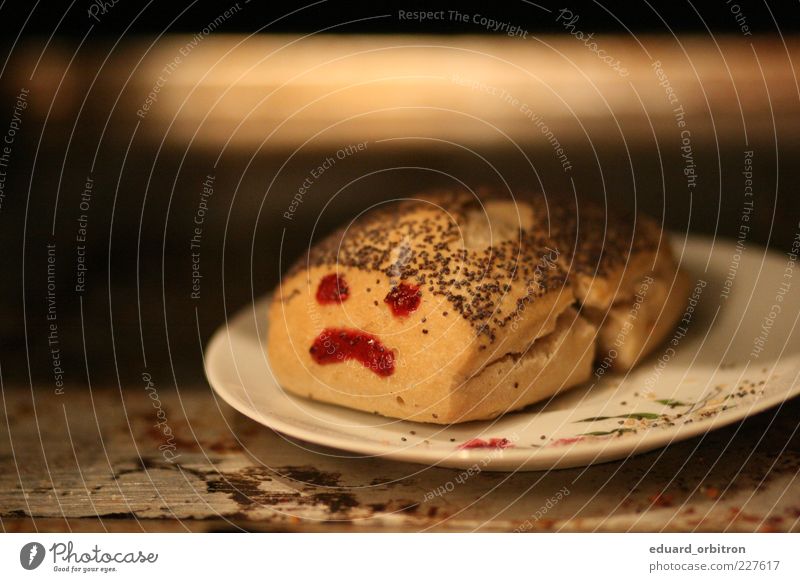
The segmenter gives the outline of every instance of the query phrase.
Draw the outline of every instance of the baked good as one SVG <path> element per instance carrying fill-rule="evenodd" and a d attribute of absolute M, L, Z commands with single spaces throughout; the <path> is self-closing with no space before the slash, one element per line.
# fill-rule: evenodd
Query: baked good
<path fill-rule="evenodd" d="M 461 190 L 426 194 L 374 209 L 312 247 L 283 277 L 269 310 L 268 357 L 275 377 L 284 388 L 298 395 L 392 417 L 440 424 L 492 418 L 548 397 L 591 378 L 597 343 L 610 333 L 613 310 L 636 296 L 636 283 L 662 261 L 671 266 L 671 258 L 649 242 L 661 230 L 648 223 L 648 239 L 634 232 L 632 251 L 623 257 L 622 236 L 612 254 L 606 254 L 594 234 L 585 240 L 581 220 L 568 222 L 572 207 L 566 198 L 556 201 L 538 194 L 513 198 L 489 191 L 474 193 Z M 620 233 L 626 226 L 613 221 L 609 229 Z M 623 264 L 635 264 L 634 273 Z"/>

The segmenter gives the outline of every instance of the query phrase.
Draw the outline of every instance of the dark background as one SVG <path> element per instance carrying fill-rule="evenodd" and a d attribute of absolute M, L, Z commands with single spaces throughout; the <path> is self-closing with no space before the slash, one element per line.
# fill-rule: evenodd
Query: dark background
<path fill-rule="evenodd" d="M 646 2 L 535 2 L 515 1 L 490 3 L 473 1 L 457 2 L 406 2 L 402 0 L 387 2 L 313 0 L 308 2 L 272 3 L 250 13 L 248 19 L 228 23 L 224 31 L 232 33 L 250 33 L 263 28 L 266 33 L 300 33 L 315 32 L 384 34 L 413 33 L 442 34 L 474 34 L 482 32 L 475 24 L 456 21 L 402 22 L 381 15 L 396 14 L 398 10 L 413 11 L 457 10 L 467 13 L 479 13 L 497 19 L 514 21 L 537 33 L 561 32 L 561 27 L 531 6 L 537 5 L 556 10 L 566 7 L 580 13 L 583 22 L 591 22 L 591 30 L 600 32 L 671 33 L 735 33 L 737 28 L 723 7 L 735 4 L 741 7 L 753 32 L 767 34 L 796 31 L 800 24 L 796 5 L 791 2 L 760 2 L 755 0 L 700 2 L 653 0 Z M 233 2 L 128 2 L 120 0 L 104 16 L 91 37 L 170 32 L 196 32 Z M 49 35 L 54 32 L 63 37 L 82 37 L 88 29 L 86 14 L 91 2 L 74 3 L 71 10 L 65 11 L 71 2 L 39 2 L 34 10 L 29 3 L 7 2 L 3 4 L 4 25 L 10 31 Z"/>
<path fill-rule="evenodd" d="M 87 18 L 88 2 L 69 4 L 5 2 L 0 10 L 4 41 L 0 135 L 6 132 L 20 87 L 31 87 L 30 107 L 15 138 L 0 221 L 0 293 L 0 363 L 3 381 L 29 383 L 38 390 L 53 390 L 47 314 L 47 244 L 56 244 L 58 345 L 68 386 L 139 384 L 141 372 L 150 370 L 163 385 L 203 386 L 202 346 L 228 316 L 274 286 L 282 269 L 320 235 L 365 206 L 432 186 L 453 184 L 452 176 L 471 185 L 508 183 L 512 189 L 570 189 L 547 144 L 533 138 L 517 147 L 497 140 L 476 141 L 482 161 L 466 150 L 428 141 L 376 144 L 350 164 L 338 164 L 314 185 L 315 195 L 304 201 L 300 218 L 287 229 L 280 216 L 307 173 L 332 151 L 330 145 L 308 145 L 286 162 L 294 148 L 282 143 L 269 148 L 234 142 L 221 153 L 222 141 L 163 140 L 166 130 L 151 117 L 140 132 L 134 133 L 135 106 L 142 101 L 141 91 L 126 101 L 125 84 L 145 45 L 182 34 L 193 35 L 230 4 L 154 2 L 143 4 L 120 0 L 97 24 Z M 755 150 L 756 208 L 747 242 L 786 251 L 795 237 L 800 211 L 798 199 L 798 114 L 796 33 L 800 12 L 796 3 L 738 2 L 755 36 L 743 39 L 726 3 L 656 2 L 604 9 L 596 4 L 579 7 L 582 27 L 608 42 L 643 37 L 677 46 L 694 43 L 696 54 L 715 50 L 716 42 L 772 47 L 760 64 L 768 78 L 789 79 L 765 91 L 758 83 L 738 85 L 745 113 L 730 112 L 730 98 L 713 98 L 714 84 L 700 87 L 713 95 L 707 109 L 693 112 L 693 145 L 701 183 L 693 195 L 686 191 L 675 127 L 668 122 L 648 130 L 646 118 L 621 118 L 622 131 L 611 131 L 608 120 L 587 120 L 592 142 L 564 130 L 561 141 L 569 148 L 575 189 L 579 196 L 607 200 L 610 208 L 635 207 L 660 219 L 673 231 L 735 237 L 740 226 L 743 149 Z M 469 35 L 500 43 L 506 39 L 472 24 L 399 22 L 393 17 L 347 22 L 401 10 L 451 8 L 447 5 L 329 1 L 275 21 L 295 8 L 247 8 L 247 14 L 228 20 L 214 35 L 330 32 L 339 35 L 362 35 L 366 41 L 394 34 Z M 456 9 L 517 23 L 532 33 L 570 42 L 563 27 L 522 1 L 488 6 L 459 4 Z M 201 301 L 192 300 L 188 240 L 202 182 L 213 171 L 215 188 L 203 236 Z M 94 181 L 87 247 L 87 289 L 81 294 L 74 293 L 75 236 L 78 201 L 88 174 Z M 525 156 L 537 162 L 534 174 Z M 331 194 L 342 190 L 330 206 Z"/>

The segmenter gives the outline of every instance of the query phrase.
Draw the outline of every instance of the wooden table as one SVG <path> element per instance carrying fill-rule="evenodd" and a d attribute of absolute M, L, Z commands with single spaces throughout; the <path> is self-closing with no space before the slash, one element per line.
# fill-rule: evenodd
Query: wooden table
<path fill-rule="evenodd" d="M 207 386 L 186 387 L 177 392 L 161 388 L 158 397 L 162 417 L 174 432 L 175 462 L 166 461 L 163 431 L 155 427 L 159 413 L 145 389 L 133 387 L 88 390 L 85 386 L 68 386 L 63 395 L 33 388 L 3 386 L 3 421 L 0 425 L 0 519 L 4 531 L 341 531 L 429 531 L 433 530 L 530 531 L 800 531 L 800 438 L 797 433 L 800 399 L 716 432 L 623 461 L 576 469 L 511 474 L 483 472 L 455 484 L 460 471 L 374 459 L 363 459 L 289 439 L 243 417 L 218 400 Z M 456 486 L 443 496 L 425 495 L 452 481 Z M 559 489 L 570 493 L 549 508 L 547 502 Z"/>

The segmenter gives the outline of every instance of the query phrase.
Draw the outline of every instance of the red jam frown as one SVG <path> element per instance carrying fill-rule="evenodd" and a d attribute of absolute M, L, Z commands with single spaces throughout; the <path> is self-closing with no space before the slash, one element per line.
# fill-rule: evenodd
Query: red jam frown
<path fill-rule="evenodd" d="M 335 274 L 330 274 L 323 277 L 319 284 L 316 295 L 317 303 L 324 304 L 343 303 L 349 296 L 349 288 L 343 276 Z"/>
<path fill-rule="evenodd" d="M 421 300 L 421 293 L 418 286 L 409 283 L 401 282 L 400 284 L 392 288 L 383 301 L 388 304 L 394 316 L 406 316 L 413 312 L 419 307 Z"/>
<path fill-rule="evenodd" d="M 322 365 L 341 363 L 349 359 L 357 361 L 381 377 L 387 377 L 393 375 L 395 368 L 394 353 L 388 349 L 373 335 L 356 330 L 341 328 L 327 328 L 320 333 L 313 343 L 309 351 L 315 362 Z"/>

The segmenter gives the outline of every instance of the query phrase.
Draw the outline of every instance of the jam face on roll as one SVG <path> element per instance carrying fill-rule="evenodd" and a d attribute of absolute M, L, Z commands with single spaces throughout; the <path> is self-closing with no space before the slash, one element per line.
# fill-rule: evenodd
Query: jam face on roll
<path fill-rule="evenodd" d="M 683 313 L 683 278 L 660 228 L 654 220 L 574 197 L 487 189 L 474 191 L 457 189 L 415 195 L 370 208 L 316 244 L 286 273 L 269 310 L 267 348 L 271 372 L 286 390 L 303 397 L 394 418 L 442 424 L 491 419 L 548 398 L 590 379 L 600 362 L 608 361 L 609 370 L 626 370 L 659 344 Z M 465 448 L 508 446 L 499 439 L 465 443 Z M 634 302 L 639 302 L 635 321 L 627 316 Z M 621 329 L 626 329 L 624 346 L 615 345 Z"/>

